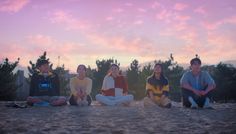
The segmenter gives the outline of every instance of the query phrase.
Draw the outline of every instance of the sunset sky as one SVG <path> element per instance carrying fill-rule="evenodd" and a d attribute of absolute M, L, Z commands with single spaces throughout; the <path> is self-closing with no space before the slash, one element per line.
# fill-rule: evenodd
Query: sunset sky
<path fill-rule="evenodd" d="M 199 54 L 204 63 L 215 64 L 221 61 L 232 60 L 236 60 L 236 0 L 0 0 L 0 57 L 1 61 L 6 57 L 13 61 L 20 57 L 20 66 L 29 66 L 29 60 L 35 61 L 46 50 L 52 63 L 57 64 L 58 55 L 60 58 L 60 64 L 65 64 L 65 67 L 73 72 L 79 64 L 83 63 L 92 67 L 96 67 L 95 61 L 112 57 L 120 62 L 122 66 L 128 66 L 133 59 L 138 59 L 140 63 L 156 60 L 166 60 L 172 52 L 177 63 L 187 63 L 196 53 Z"/>

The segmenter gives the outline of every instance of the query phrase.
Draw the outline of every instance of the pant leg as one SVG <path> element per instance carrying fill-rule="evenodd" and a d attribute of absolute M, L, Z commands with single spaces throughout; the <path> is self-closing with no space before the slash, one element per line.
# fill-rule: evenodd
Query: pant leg
<path fill-rule="evenodd" d="M 66 97 L 62 96 L 49 96 L 49 103 L 54 106 L 60 106 L 68 104 L 66 102 L 66 100 L 67 102 Z"/>
<path fill-rule="evenodd" d="M 183 106 L 187 107 L 191 107 L 191 104 L 188 99 L 190 97 L 194 98 L 193 99 L 198 105 L 199 106 L 201 107 L 202 103 L 204 100 L 202 99 L 205 99 L 195 94 L 191 91 L 187 89 L 183 88 L 182 89 L 183 102 Z"/>
<path fill-rule="evenodd" d="M 105 96 L 101 94 L 97 94 L 99 95 L 95 95 L 97 96 L 95 97 L 97 101 L 106 105 L 111 106 L 115 105 L 114 99 L 111 99 L 115 97 L 110 96 Z"/>
<path fill-rule="evenodd" d="M 160 100 L 160 106 L 162 107 L 166 107 L 170 108 L 171 106 L 171 100 L 166 96 L 162 96 Z"/>
<path fill-rule="evenodd" d="M 77 102 L 77 101 L 73 95 L 72 95 L 69 100 L 70 105 L 78 105 Z M 88 106 L 90 106 L 92 102 L 92 99 L 90 95 L 87 95 L 86 100 L 88 102 Z"/>
<path fill-rule="evenodd" d="M 199 107 L 203 107 L 205 103 L 206 99 L 207 98 L 211 99 L 212 95 L 212 91 L 209 92 L 205 95 L 200 97 L 197 101 L 197 103 Z"/>
<path fill-rule="evenodd" d="M 190 95 L 193 99 L 194 97 L 194 93 L 188 90 L 189 89 L 182 88 L 182 97 L 183 101 L 182 99 L 183 103 L 183 106 L 187 107 L 191 107 L 191 103 L 189 102 L 188 98 Z"/>
<path fill-rule="evenodd" d="M 127 103 L 133 101 L 134 98 L 133 95 L 126 95 L 124 96 L 119 96 L 115 97 L 115 103 L 118 104 Z"/>
<path fill-rule="evenodd" d="M 72 105 L 78 105 L 76 100 L 74 96 L 72 94 L 69 100 L 69 104 Z"/>
<path fill-rule="evenodd" d="M 87 98 L 88 106 L 90 106 L 92 102 L 92 99 L 90 95 L 87 95 Z"/>
<path fill-rule="evenodd" d="M 41 96 L 31 96 L 27 97 L 27 104 L 33 106 L 35 102 L 36 103 L 44 101 L 39 97 Z"/>
<path fill-rule="evenodd" d="M 156 103 L 152 101 L 149 97 L 144 97 L 143 102 L 145 107 L 151 107 L 156 106 Z"/>

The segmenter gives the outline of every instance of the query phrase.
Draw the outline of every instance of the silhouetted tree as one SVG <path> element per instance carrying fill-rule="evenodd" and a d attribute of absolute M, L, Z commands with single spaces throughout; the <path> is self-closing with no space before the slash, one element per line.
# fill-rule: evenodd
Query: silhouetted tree
<path fill-rule="evenodd" d="M 139 95 L 141 91 L 139 83 L 139 75 L 140 71 L 139 70 L 140 66 L 139 65 L 138 60 L 134 59 L 136 60 L 133 60 L 128 69 L 126 73 L 127 73 L 127 80 L 129 88 L 130 93 L 134 95 L 135 97 L 136 100 L 140 95 Z"/>
<path fill-rule="evenodd" d="M 63 64 L 62 67 L 58 67 L 52 71 L 57 74 L 59 78 L 60 84 L 60 95 L 67 96 L 69 96 L 70 92 L 69 82 L 70 80 L 69 70 L 65 70 L 65 68 Z"/>
<path fill-rule="evenodd" d="M 10 63 L 8 59 L 9 58 L 6 58 L 3 63 L 0 64 L 0 100 L 6 100 L 11 101 L 9 100 L 14 100 L 16 96 L 16 91 L 18 87 L 18 85 L 16 85 L 16 74 L 13 74 L 13 71 L 18 64 L 20 59 L 18 57 L 18 60 L 13 63 Z"/>
<path fill-rule="evenodd" d="M 214 95 L 214 100 L 218 101 L 219 100 L 224 100 L 222 101 L 226 102 L 230 100 L 236 100 L 236 68 L 229 64 L 227 64 L 219 63 L 214 70 L 213 77 L 216 83 L 216 89 Z"/>

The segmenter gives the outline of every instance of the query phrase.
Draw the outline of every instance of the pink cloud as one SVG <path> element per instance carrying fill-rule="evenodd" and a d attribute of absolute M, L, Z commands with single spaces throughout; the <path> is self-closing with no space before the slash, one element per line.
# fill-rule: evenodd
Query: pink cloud
<path fill-rule="evenodd" d="M 142 20 L 138 20 L 134 22 L 135 25 L 139 25 L 143 24 L 143 21 Z"/>
<path fill-rule="evenodd" d="M 152 9 L 158 8 L 162 5 L 161 4 L 155 1 L 151 6 Z"/>
<path fill-rule="evenodd" d="M 217 49 L 222 52 L 226 52 L 233 51 L 236 55 L 236 46 L 235 44 L 236 40 L 232 33 L 226 32 L 222 33 L 210 32 L 208 34 L 208 40 L 207 40 L 209 44 L 210 44 L 216 49 Z"/>
<path fill-rule="evenodd" d="M 160 13 L 156 14 L 156 18 L 160 20 L 163 20 L 168 23 L 171 21 L 173 14 L 172 12 L 167 10 L 163 9 Z"/>
<path fill-rule="evenodd" d="M 150 50 L 153 50 L 154 52 L 154 49 L 151 43 L 141 38 L 136 38 L 128 39 L 122 36 L 118 36 L 112 37 L 104 36 L 97 34 L 90 35 L 92 34 L 88 35 L 88 38 L 92 44 L 96 45 L 98 48 L 96 49 L 102 49 L 100 50 L 104 52 L 102 53 L 110 54 L 121 55 L 119 54 L 126 55 L 148 55 L 152 53 Z M 146 52 L 147 51 L 149 52 Z M 128 52 L 130 53 L 127 53 Z"/>
<path fill-rule="evenodd" d="M 19 11 L 25 6 L 29 3 L 29 0 L 1 0 L 0 5 L 0 11 L 5 12 L 12 12 L 14 13 Z"/>
<path fill-rule="evenodd" d="M 28 36 L 26 42 L 30 42 L 29 46 L 30 45 L 35 47 L 30 50 L 24 50 L 25 53 L 31 53 L 31 56 L 36 57 L 36 59 L 43 51 L 47 51 L 50 55 L 50 56 L 54 63 L 56 63 L 57 56 L 61 56 L 64 60 L 60 61 L 70 67 L 70 69 L 75 68 L 78 63 L 81 62 L 92 65 L 98 57 L 111 56 L 121 57 L 124 56 L 142 56 L 148 58 L 156 56 L 155 48 L 152 43 L 148 41 L 141 38 L 136 37 L 128 39 L 128 38 L 121 36 L 112 36 L 112 37 L 99 34 L 88 34 L 87 36 L 89 45 L 82 44 L 74 42 L 61 42 L 49 36 L 42 35 Z M 90 58 L 89 64 L 88 61 L 81 59 L 83 56 L 85 59 Z M 41 53 L 37 53 L 40 51 Z M 75 65 L 76 61 L 77 64 Z"/>
<path fill-rule="evenodd" d="M 202 26 L 208 30 L 213 30 L 218 29 L 221 25 L 228 24 L 235 24 L 236 26 L 236 16 L 233 16 L 220 20 L 213 22 L 209 22 L 207 21 L 202 23 Z"/>
<path fill-rule="evenodd" d="M 187 21 L 191 18 L 190 16 L 182 15 L 176 15 L 175 18 L 176 20 L 181 21 L 183 22 L 184 20 L 184 22 Z"/>
<path fill-rule="evenodd" d="M 40 55 L 45 51 L 47 51 L 49 57 L 52 63 L 54 63 L 54 68 L 57 64 L 57 57 L 60 56 L 61 58 L 61 64 L 65 64 L 68 69 L 68 66 L 70 70 L 74 70 L 79 62 L 82 62 L 88 64 L 88 65 L 95 61 L 95 59 L 91 59 L 91 57 L 96 56 L 100 54 L 102 54 L 95 49 L 92 49 L 86 45 L 81 43 L 75 42 L 62 42 L 52 37 L 39 34 L 37 35 L 32 35 L 28 36 L 24 42 L 25 45 L 20 45 L 22 44 L 12 46 L 10 52 L 18 51 L 19 49 L 19 53 L 11 53 L 6 56 L 14 57 L 16 54 L 24 60 L 23 65 L 28 65 L 29 59 L 28 57 L 32 57 L 33 61 L 35 61 L 38 57 Z M 85 60 L 81 59 L 83 58 L 87 60 Z M 89 58 L 89 61 L 85 61 L 88 60 Z"/>
<path fill-rule="evenodd" d="M 66 30 L 76 30 L 87 29 L 91 27 L 89 23 L 85 21 L 79 20 L 74 17 L 70 14 L 64 11 L 57 11 L 53 13 L 51 18 L 50 19 L 52 23 L 56 23 L 61 24 L 66 26 Z"/>
<path fill-rule="evenodd" d="M 209 37 L 208 42 L 211 47 L 206 52 L 207 57 L 211 58 L 211 59 L 207 61 L 213 61 L 218 62 L 231 59 L 235 59 L 236 51 L 235 40 L 234 41 L 230 39 L 229 39 L 226 37 Z"/>
<path fill-rule="evenodd" d="M 177 3 L 174 5 L 174 9 L 178 11 L 181 11 L 187 8 L 189 6 L 186 4 L 181 3 Z"/>
<path fill-rule="evenodd" d="M 115 8 L 117 9 L 113 9 L 113 12 L 117 13 L 121 13 L 124 12 L 124 9 L 120 8 Z"/>
<path fill-rule="evenodd" d="M 0 60 L 4 60 L 3 59 L 7 58 L 11 61 L 16 61 L 18 57 L 19 59 L 20 57 L 20 60 L 19 64 L 26 66 L 29 65 L 29 60 L 35 59 L 33 57 L 37 52 L 36 53 L 30 48 L 28 48 L 19 43 L 14 42 L 12 43 L 1 43 L 0 46 L 1 53 L 0 58 Z"/>
<path fill-rule="evenodd" d="M 107 17 L 105 19 L 106 21 L 110 21 L 114 19 L 112 16 Z"/>
<path fill-rule="evenodd" d="M 194 12 L 197 13 L 198 13 L 205 16 L 207 15 L 207 11 L 202 7 L 199 7 L 195 9 Z"/>
<path fill-rule="evenodd" d="M 50 36 L 46 36 L 39 34 L 34 36 L 31 35 L 27 37 L 28 42 L 31 44 L 32 44 L 44 47 L 48 47 L 54 44 L 55 40 L 53 40 Z"/>
<path fill-rule="evenodd" d="M 144 13 L 148 11 L 147 10 L 142 8 L 140 8 L 136 9 L 140 12 Z"/>
<path fill-rule="evenodd" d="M 188 42 L 187 43 L 182 49 L 183 54 L 188 55 L 200 54 L 201 59 L 205 59 L 203 61 L 213 64 L 215 64 L 221 61 L 227 60 L 230 59 L 235 59 L 236 51 L 236 46 L 235 44 L 236 40 L 233 36 L 232 33 L 222 32 L 217 33 L 215 32 L 209 32 L 207 37 L 207 42 L 202 42 L 198 41 L 199 37 L 196 36 L 198 35 L 191 34 L 185 37 Z"/>
<path fill-rule="evenodd" d="M 133 3 L 125 3 L 125 7 L 126 6 L 130 7 L 133 6 Z"/>
<path fill-rule="evenodd" d="M 64 55 L 69 54 L 76 54 L 78 51 L 78 49 L 82 51 L 79 53 L 83 54 L 87 52 L 84 52 L 85 49 L 83 47 L 84 45 L 80 43 L 68 42 L 61 42 L 49 36 L 44 36 L 46 35 L 37 34 L 39 35 L 32 35 L 27 37 L 26 40 L 30 46 L 34 48 L 34 50 L 42 50 L 42 51 L 46 49 L 48 51 L 56 54 L 60 54 Z"/>
<path fill-rule="evenodd" d="M 232 16 L 232 17 L 227 18 L 222 21 L 225 23 L 236 24 L 236 16 Z"/>
<path fill-rule="evenodd" d="M 191 18 L 190 16 L 186 15 L 182 15 L 181 13 L 177 12 L 169 11 L 165 9 L 163 10 L 159 13 L 156 16 L 158 20 L 162 20 L 162 22 L 166 22 L 163 24 L 167 25 L 167 28 L 161 31 L 160 34 L 161 35 L 165 35 L 172 34 L 172 35 L 175 33 L 170 33 L 174 31 L 176 32 L 180 31 L 187 30 L 189 26 L 190 26 L 188 22 Z"/>
<path fill-rule="evenodd" d="M 204 22 L 202 23 L 203 27 L 204 27 L 208 30 L 214 30 L 218 28 L 222 23 L 221 21 L 212 23 L 208 22 Z"/>

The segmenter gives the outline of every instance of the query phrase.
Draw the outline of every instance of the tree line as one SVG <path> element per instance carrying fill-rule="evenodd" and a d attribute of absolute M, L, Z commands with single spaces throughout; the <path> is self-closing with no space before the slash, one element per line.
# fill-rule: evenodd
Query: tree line
<path fill-rule="evenodd" d="M 181 101 L 181 94 L 180 79 L 185 71 L 189 69 L 185 69 L 178 64 L 174 59 L 172 53 L 169 58 L 163 61 L 159 60 L 156 60 L 152 63 L 150 63 L 141 67 L 140 62 L 136 59 L 134 59 L 126 70 L 122 70 L 121 73 L 126 76 L 127 81 L 129 86 L 129 92 L 135 96 L 135 100 L 140 100 L 144 98 L 146 94 L 145 91 L 146 78 L 152 74 L 153 70 L 153 66 L 156 62 L 162 64 L 163 71 L 166 77 L 168 78 L 170 87 L 170 96 L 171 100 L 176 101 Z M 211 75 L 215 81 L 216 85 L 216 89 L 214 91 L 212 100 L 217 101 L 225 102 L 232 101 L 236 101 L 236 69 L 233 65 L 229 64 L 220 63 L 216 65 L 206 65 L 202 66 L 202 70 L 207 70 Z M 16 76 L 13 71 L 19 62 L 19 58 L 16 62 L 11 62 L 6 58 L 0 65 L 0 100 L 14 100 L 16 93 L 17 88 L 21 85 L 16 85 L 15 82 Z M 114 63 L 120 66 L 120 63 L 116 59 L 110 58 L 108 59 L 96 60 L 96 68 L 92 68 L 88 65 L 87 72 L 87 76 L 93 80 L 93 85 L 91 95 L 93 98 L 99 93 L 102 86 L 103 79 L 108 72 L 110 65 Z M 64 69 L 64 65 L 61 67 L 57 67 L 53 70 L 53 63 L 50 66 L 53 72 L 57 73 L 59 75 L 60 83 L 60 87 L 61 95 L 69 96 L 70 92 L 69 85 L 69 78 L 73 76 L 69 76 L 69 71 Z M 30 62 L 30 66 L 28 66 L 29 74 L 28 82 L 30 82 L 31 75 L 37 72 L 36 63 Z M 38 60 L 43 59 L 50 60 L 48 59 L 45 51 L 43 55 L 39 56 Z"/>

